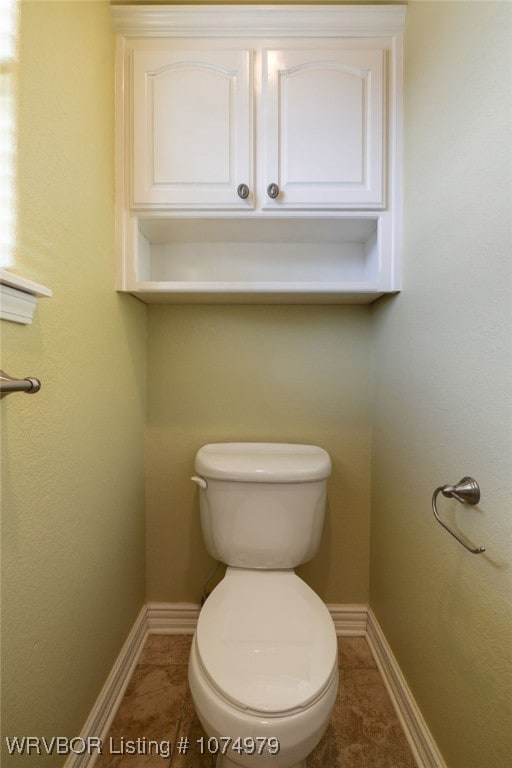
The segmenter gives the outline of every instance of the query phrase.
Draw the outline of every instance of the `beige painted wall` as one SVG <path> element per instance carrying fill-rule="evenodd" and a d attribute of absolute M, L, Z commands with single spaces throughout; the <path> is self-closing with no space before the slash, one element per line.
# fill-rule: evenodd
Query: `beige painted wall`
<path fill-rule="evenodd" d="M 197 490 L 190 480 L 195 452 L 204 443 L 227 440 L 266 440 L 317 443 L 329 451 L 335 468 L 329 484 L 327 520 L 319 554 L 299 571 L 327 602 L 366 603 L 368 596 L 369 488 L 370 425 L 369 420 L 370 354 L 369 310 L 365 307 L 337 307 L 203 306 L 178 307 L 151 306 L 148 313 L 148 420 L 147 443 L 147 596 L 149 600 L 197 602 L 213 563 L 204 549 L 199 526 Z"/>
<path fill-rule="evenodd" d="M 405 87 L 405 261 L 403 294 L 378 304 L 374 316 L 375 350 L 370 601 L 449 768 L 508 768 L 512 751 L 512 581 L 511 558 L 512 526 L 512 379 L 511 72 L 512 6 L 507 3 L 411 3 L 406 26 Z M 482 500 L 478 507 L 466 509 L 441 497 L 439 507 L 444 519 L 477 545 L 487 546 L 485 555 L 470 555 L 435 521 L 431 511 L 431 494 L 438 485 L 455 482 L 469 473 L 481 484 Z"/>
<path fill-rule="evenodd" d="M 120 298 L 114 293 L 113 138 L 113 43 L 108 2 L 78 3 L 23 2 L 19 81 L 19 242 L 15 266 L 27 277 L 52 287 L 55 298 L 40 301 L 31 327 L 2 322 L 2 367 L 16 376 L 35 375 L 43 381 L 42 391 L 32 396 L 12 395 L 1 401 L 2 438 L 2 735 L 77 736 L 144 601 L 143 461 L 145 388 L 145 307 L 131 297 Z M 3 766 L 33 763 L 35 758 L 7 757 L 2 738 Z M 37 766 L 58 760 L 37 756 Z"/>

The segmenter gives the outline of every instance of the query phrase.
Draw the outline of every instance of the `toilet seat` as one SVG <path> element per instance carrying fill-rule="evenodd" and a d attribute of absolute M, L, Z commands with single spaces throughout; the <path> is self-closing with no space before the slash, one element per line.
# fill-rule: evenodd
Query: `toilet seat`
<path fill-rule="evenodd" d="M 195 640 L 199 664 L 204 675 L 217 694 L 239 709 L 264 717 L 280 717 L 304 710 L 320 698 L 337 673 L 337 642 L 332 619 L 327 609 L 315 592 L 292 571 L 263 571 L 228 568 L 225 577 L 210 595 L 200 612 Z"/>

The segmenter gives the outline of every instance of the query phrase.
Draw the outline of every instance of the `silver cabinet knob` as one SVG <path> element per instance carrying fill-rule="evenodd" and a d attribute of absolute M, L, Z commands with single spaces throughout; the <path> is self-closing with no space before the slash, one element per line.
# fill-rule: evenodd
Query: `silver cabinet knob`
<path fill-rule="evenodd" d="M 280 190 L 279 191 L 279 187 L 276 183 L 272 183 L 268 185 L 267 190 L 267 194 L 270 198 L 274 199 L 278 197 Z"/>
<path fill-rule="evenodd" d="M 246 199 L 249 195 L 250 190 L 247 184 L 242 183 L 238 186 L 237 190 L 238 196 L 242 199 Z"/>

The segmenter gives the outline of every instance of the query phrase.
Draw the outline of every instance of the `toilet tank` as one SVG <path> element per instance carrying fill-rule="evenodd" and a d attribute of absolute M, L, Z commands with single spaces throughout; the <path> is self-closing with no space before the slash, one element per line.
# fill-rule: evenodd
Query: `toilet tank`
<path fill-rule="evenodd" d="M 311 559 L 318 548 L 324 521 L 327 479 L 331 471 L 330 457 L 324 449 L 313 445 L 269 443 L 219 443 L 202 446 L 196 454 L 195 469 L 198 474 L 194 479 L 199 484 L 201 526 L 206 547 L 212 557 L 231 566 L 247 568 L 276 569 L 293 568 Z"/>

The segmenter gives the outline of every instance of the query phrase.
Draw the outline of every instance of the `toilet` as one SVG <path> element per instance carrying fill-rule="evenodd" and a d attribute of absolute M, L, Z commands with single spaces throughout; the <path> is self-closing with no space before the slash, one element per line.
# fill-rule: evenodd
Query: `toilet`
<path fill-rule="evenodd" d="M 329 723 L 338 688 L 337 640 L 330 613 L 317 595 L 292 569 L 312 558 L 317 550 L 323 527 L 327 480 L 332 469 L 329 455 L 320 446 L 268 443 L 219 443 L 202 446 L 196 454 L 194 482 L 199 486 L 200 516 L 205 545 L 211 556 L 227 565 L 225 576 L 208 597 L 201 610 L 191 648 L 189 663 L 189 684 L 195 708 L 208 738 L 198 741 L 198 749 L 217 756 L 216 768 L 305 768 L 305 760 L 319 742 Z"/>

